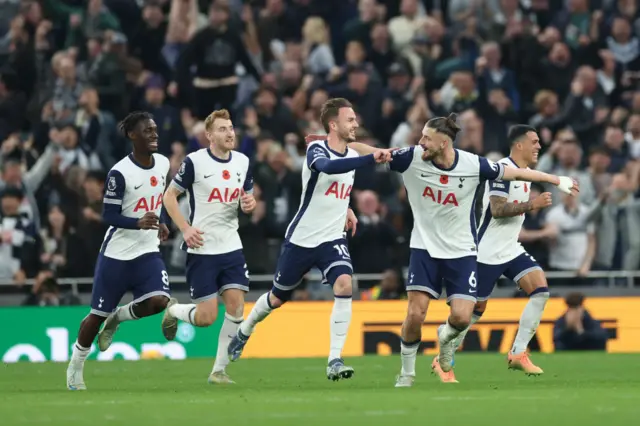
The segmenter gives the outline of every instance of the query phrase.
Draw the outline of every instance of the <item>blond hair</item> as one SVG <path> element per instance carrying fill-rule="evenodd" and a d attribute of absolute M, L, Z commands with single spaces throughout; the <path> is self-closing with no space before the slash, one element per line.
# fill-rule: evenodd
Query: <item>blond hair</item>
<path fill-rule="evenodd" d="M 329 35 L 327 26 L 324 20 L 319 17 L 314 16 L 307 18 L 303 26 L 303 37 L 306 42 L 319 44 L 323 44 L 327 43 L 329 39 Z"/>
<path fill-rule="evenodd" d="M 558 96 L 555 93 L 549 90 L 541 90 L 536 93 L 534 99 L 534 103 L 535 107 L 539 110 L 543 108 L 550 103 L 553 98 Z"/>
<path fill-rule="evenodd" d="M 216 119 L 231 120 L 230 113 L 225 108 L 220 110 L 214 110 L 204 121 L 206 131 L 211 131 Z"/>

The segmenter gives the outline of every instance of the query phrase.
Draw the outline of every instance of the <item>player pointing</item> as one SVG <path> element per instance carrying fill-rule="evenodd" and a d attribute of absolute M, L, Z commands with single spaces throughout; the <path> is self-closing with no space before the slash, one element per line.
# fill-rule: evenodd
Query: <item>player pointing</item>
<path fill-rule="evenodd" d="M 503 275 L 512 280 L 528 294 L 529 300 L 522 314 L 513 347 L 508 355 L 508 367 L 514 369 L 521 370 L 528 374 L 537 375 L 542 374 L 543 370 L 533 364 L 529 358 L 526 349 L 540 322 L 549 294 L 548 286 L 544 273 L 533 257 L 527 253 L 518 241 L 519 236 L 524 220 L 524 213 L 548 207 L 552 204 L 551 193 L 544 193 L 535 199 L 529 200 L 530 186 L 527 182 L 517 181 L 494 180 L 486 183 L 483 205 L 484 210 L 478 231 L 477 300 L 471 319 L 470 326 L 455 339 L 452 346 L 457 349 L 462 342 L 469 328 L 480 319 L 486 308 L 488 299 L 497 280 Z M 540 142 L 536 129 L 525 125 L 517 125 L 510 129 L 508 137 L 511 144 L 510 156 L 498 162 L 507 168 L 526 169 L 537 164 Z M 431 366 L 443 381 L 455 380 L 452 371 L 445 373 L 441 370 L 436 356 Z"/>
<path fill-rule="evenodd" d="M 321 109 L 321 121 L 328 134 L 327 139 L 310 144 L 307 149 L 307 160 L 302 172 L 303 192 L 299 209 L 287 230 L 283 247 L 278 263 L 272 289 L 258 299 L 247 319 L 241 324 L 237 334 L 229 346 L 229 353 L 233 361 L 240 357 L 243 349 L 257 324 L 291 298 L 292 293 L 307 272 L 315 266 L 322 272 L 325 281 L 333 287 L 335 297 L 330 322 L 330 347 L 327 370 L 327 378 L 334 380 L 350 378 L 354 372 L 353 367 L 345 366 L 341 356 L 351 318 L 352 294 L 352 264 L 343 230 L 347 214 L 356 169 L 389 160 L 388 152 L 379 151 L 360 157 L 357 152 L 347 147 L 347 143 L 354 141 L 358 124 L 351 104 L 346 99 L 336 98 L 326 102 Z"/>
<path fill-rule="evenodd" d="M 228 111 L 224 109 L 212 112 L 205 121 L 206 136 L 210 142 L 209 148 L 204 148 L 188 155 L 165 194 L 165 202 L 167 211 L 183 235 L 185 241 L 182 248 L 187 251 L 186 276 L 193 304 L 177 304 L 177 300 L 171 299 L 162 322 L 163 331 L 168 341 L 176 337 L 178 319 L 198 327 L 207 327 L 213 324 L 218 314 L 217 296 L 220 295 L 225 306 L 225 317 L 219 336 L 217 352 L 213 369 L 209 377 L 209 383 L 234 383 L 224 371 L 229 362 L 227 347 L 243 318 L 244 295 L 249 289 L 249 276 L 238 231 L 238 206 L 246 213 L 251 213 L 257 204 L 253 196 L 253 181 L 248 157 L 234 149 L 236 144 L 235 131 Z M 177 197 L 184 192 L 188 193 L 190 212 L 189 222 L 184 218 L 178 205 Z"/>
<path fill-rule="evenodd" d="M 478 291 L 477 276 L 477 239 L 475 210 L 478 193 L 485 180 L 511 181 L 515 180 L 544 182 L 556 185 L 561 191 L 569 193 L 578 190 L 577 185 L 571 178 L 555 176 L 532 170 L 507 167 L 470 153 L 453 148 L 453 142 L 460 129 L 455 123 L 456 115 L 452 113 L 448 118 L 441 117 L 430 120 L 425 126 L 418 146 L 393 151 L 391 169 L 402 173 L 414 219 L 414 227 L 410 241 L 411 253 L 407 283 L 408 301 L 408 312 L 402 328 L 401 339 L 402 368 L 395 387 L 411 387 L 415 376 L 416 355 L 421 341 L 421 330 L 431 298 L 438 299 L 445 285 L 450 311 L 450 315 L 446 323 L 439 328 L 438 333 L 440 347 L 439 364 L 445 373 L 451 372 L 454 350 L 453 341 L 470 323 Z M 354 148 L 364 153 L 372 149 L 364 144 L 354 144 Z"/>
<path fill-rule="evenodd" d="M 167 226 L 160 221 L 165 180 L 169 170 L 169 159 L 156 153 L 158 137 L 157 127 L 149 112 L 135 112 L 128 115 L 119 125 L 120 131 L 133 143 L 133 153 L 121 160 L 109 171 L 105 186 L 103 220 L 109 226 L 98 256 L 95 271 L 90 314 L 82 321 L 76 342 L 73 346 L 72 355 L 67 371 L 67 387 L 71 390 L 86 390 L 83 375 L 84 362 L 89 354 L 93 340 L 97 334 L 99 350 L 104 351 L 111 345 L 113 336 L 121 322 L 137 319 L 162 312 L 167 305 L 170 295 L 169 281 L 164 263 L 159 251 L 159 238 L 165 241 L 169 233 Z M 125 306 L 117 307 L 126 291 L 132 291 L 134 300 Z M 104 321 L 104 326 L 98 335 L 98 331 Z"/>

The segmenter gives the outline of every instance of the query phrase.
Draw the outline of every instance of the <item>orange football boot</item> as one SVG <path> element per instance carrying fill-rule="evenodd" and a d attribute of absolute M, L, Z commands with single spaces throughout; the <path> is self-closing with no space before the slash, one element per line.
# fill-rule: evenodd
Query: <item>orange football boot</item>
<path fill-rule="evenodd" d="M 533 375 L 535 376 L 543 374 L 543 370 L 537 366 L 530 360 L 528 352 L 526 351 L 516 355 L 510 352 L 509 353 L 507 358 L 508 362 L 508 368 L 514 370 L 519 370 L 530 376 Z"/>
<path fill-rule="evenodd" d="M 444 372 L 441 368 L 438 359 L 437 355 L 433 360 L 431 367 L 434 375 L 435 373 L 439 378 L 442 383 L 460 383 L 456 380 L 453 368 L 448 372 Z"/>

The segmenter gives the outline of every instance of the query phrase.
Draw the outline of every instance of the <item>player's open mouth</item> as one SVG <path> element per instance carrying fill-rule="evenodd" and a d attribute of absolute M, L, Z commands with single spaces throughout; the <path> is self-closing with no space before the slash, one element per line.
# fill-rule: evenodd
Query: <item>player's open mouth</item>
<path fill-rule="evenodd" d="M 148 145 L 151 148 L 158 148 L 158 144 L 157 140 L 155 141 L 150 141 Z"/>

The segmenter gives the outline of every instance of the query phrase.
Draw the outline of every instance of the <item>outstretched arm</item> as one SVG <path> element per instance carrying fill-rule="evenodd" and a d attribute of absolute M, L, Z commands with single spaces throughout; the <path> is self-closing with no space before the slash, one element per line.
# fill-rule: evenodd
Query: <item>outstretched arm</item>
<path fill-rule="evenodd" d="M 324 173 L 329 175 L 346 173 L 353 170 L 369 165 L 375 164 L 374 156 L 372 154 L 364 156 L 339 159 L 319 158 L 311 162 L 310 167 L 313 170 Z"/>
<path fill-rule="evenodd" d="M 385 155 L 378 149 L 375 153 L 363 156 L 337 159 L 331 159 L 327 151 L 322 147 L 317 145 L 310 148 L 307 152 L 307 165 L 311 170 L 327 174 L 339 174 L 346 173 L 353 170 L 380 162 L 385 162 Z"/>
<path fill-rule="evenodd" d="M 478 157 L 480 165 L 479 170 L 480 177 L 490 180 L 515 181 L 525 181 L 532 182 L 549 183 L 558 187 L 560 191 L 572 195 L 580 191 L 578 184 L 574 179 L 564 176 L 557 176 L 534 170 L 512 167 L 506 167 L 499 163 L 494 163 L 483 157 Z"/>

